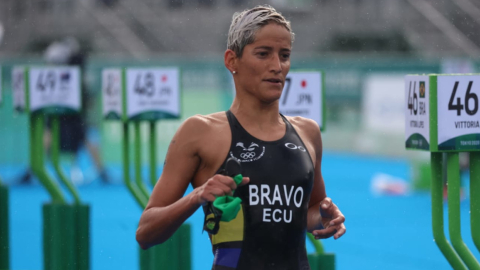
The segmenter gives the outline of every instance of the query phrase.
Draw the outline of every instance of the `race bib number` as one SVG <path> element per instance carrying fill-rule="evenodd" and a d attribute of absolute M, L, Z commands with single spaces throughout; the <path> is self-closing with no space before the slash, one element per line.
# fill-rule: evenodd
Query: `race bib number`
<path fill-rule="evenodd" d="M 405 77 L 405 126 L 406 148 L 415 149 L 430 150 L 430 116 L 429 111 L 430 105 L 429 101 L 430 97 L 429 86 L 429 76 L 409 76 L 411 75 Z"/>
<path fill-rule="evenodd" d="M 79 111 L 81 108 L 81 97 L 80 72 L 78 67 L 63 66 L 59 67 L 31 67 L 29 73 L 29 106 L 30 112 L 33 112 L 44 109 L 51 109 L 51 113 L 60 113 L 64 109 Z"/>
<path fill-rule="evenodd" d="M 130 68 L 126 70 L 126 107 L 125 118 L 129 120 L 154 120 L 164 118 L 179 118 L 181 110 L 180 105 L 180 95 L 179 70 L 175 68 Z"/>
<path fill-rule="evenodd" d="M 122 96 L 122 69 L 104 69 L 102 72 L 102 91 L 103 111 L 103 115 L 105 119 L 121 119 L 123 109 Z"/>
<path fill-rule="evenodd" d="M 281 113 L 288 116 L 300 116 L 314 120 L 320 127 L 323 131 L 324 125 L 324 116 L 323 112 L 324 108 L 323 99 L 323 90 L 322 73 L 319 71 L 307 71 L 303 72 L 290 72 L 287 76 L 281 98 L 279 101 L 279 108 Z"/>

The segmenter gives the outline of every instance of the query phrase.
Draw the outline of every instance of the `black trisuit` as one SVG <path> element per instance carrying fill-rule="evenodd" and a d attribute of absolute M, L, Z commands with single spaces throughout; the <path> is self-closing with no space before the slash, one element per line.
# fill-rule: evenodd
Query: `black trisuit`
<path fill-rule="evenodd" d="M 241 163 L 243 176 L 250 177 L 250 183 L 237 189 L 233 196 L 242 198 L 242 206 L 236 218 L 229 222 L 220 222 L 220 228 L 217 234 L 211 235 L 214 254 L 213 270 L 309 270 L 305 245 L 308 205 L 313 184 L 314 174 L 314 167 L 310 156 L 298 134 L 285 117 L 281 116 L 286 125 L 286 132 L 283 138 L 276 141 L 262 141 L 249 134 L 240 124 L 231 111 L 226 111 L 227 117 L 230 125 L 232 136 L 232 141 L 228 155 L 225 160 L 231 157 L 236 158 Z M 205 207 L 207 217 L 212 215 Z"/>

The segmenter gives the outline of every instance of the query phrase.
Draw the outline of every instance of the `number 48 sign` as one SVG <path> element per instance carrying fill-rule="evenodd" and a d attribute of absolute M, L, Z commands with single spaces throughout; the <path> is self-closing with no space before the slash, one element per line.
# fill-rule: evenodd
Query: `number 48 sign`
<path fill-rule="evenodd" d="M 407 76 L 405 88 L 406 98 L 406 148 L 429 150 L 433 152 L 442 151 L 480 151 L 480 114 L 479 110 L 480 82 L 480 75 L 431 75 L 427 76 Z M 422 81 L 424 86 L 422 91 Z"/>
<path fill-rule="evenodd" d="M 180 103 L 181 99 L 180 78 L 180 70 L 174 67 L 170 68 L 158 67 L 150 67 L 146 68 L 111 68 L 103 70 L 102 78 L 103 113 L 105 119 L 120 119 L 124 121 L 137 121 L 144 120 L 153 121 L 161 119 L 174 119 L 180 117 L 181 110 Z"/>

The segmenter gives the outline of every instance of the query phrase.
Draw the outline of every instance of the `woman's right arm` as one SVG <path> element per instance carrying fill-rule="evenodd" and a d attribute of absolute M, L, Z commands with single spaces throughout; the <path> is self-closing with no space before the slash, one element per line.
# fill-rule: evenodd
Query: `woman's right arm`
<path fill-rule="evenodd" d="M 154 188 L 147 206 L 142 214 L 136 234 L 137 241 L 143 249 L 165 242 L 180 226 L 187 219 L 202 205 L 209 201 L 215 200 L 216 196 L 222 196 L 230 193 L 236 186 L 233 180 L 229 177 L 218 175 L 211 177 L 206 183 L 199 187 L 195 188 L 193 192 L 182 198 L 187 188 L 199 167 L 202 158 L 198 154 L 205 136 L 208 136 L 208 123 L 200 116 L 195 116 L 186 120 L 179 129 L 173 138 L 169 147 L 162 174 Z"/>

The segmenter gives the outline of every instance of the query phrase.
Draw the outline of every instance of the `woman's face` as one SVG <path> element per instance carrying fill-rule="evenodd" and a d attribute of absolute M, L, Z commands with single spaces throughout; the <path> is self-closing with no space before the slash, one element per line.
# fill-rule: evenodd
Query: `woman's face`
<path fill-rule="evenodd" d="M 236 82 L 238 89 L 257 97 L 261 102 L 270 103 L 275 101 L 280 98 L 285 82 L 286 76 L 290 68 L 291 40 L 291 33 L 284 27 L 275 23 L 269 23 L 258 30 L 255 36 L 255 41 L 245 46 L 243 52 L 242 57 L 237 59 L 237 67 Z"/>

